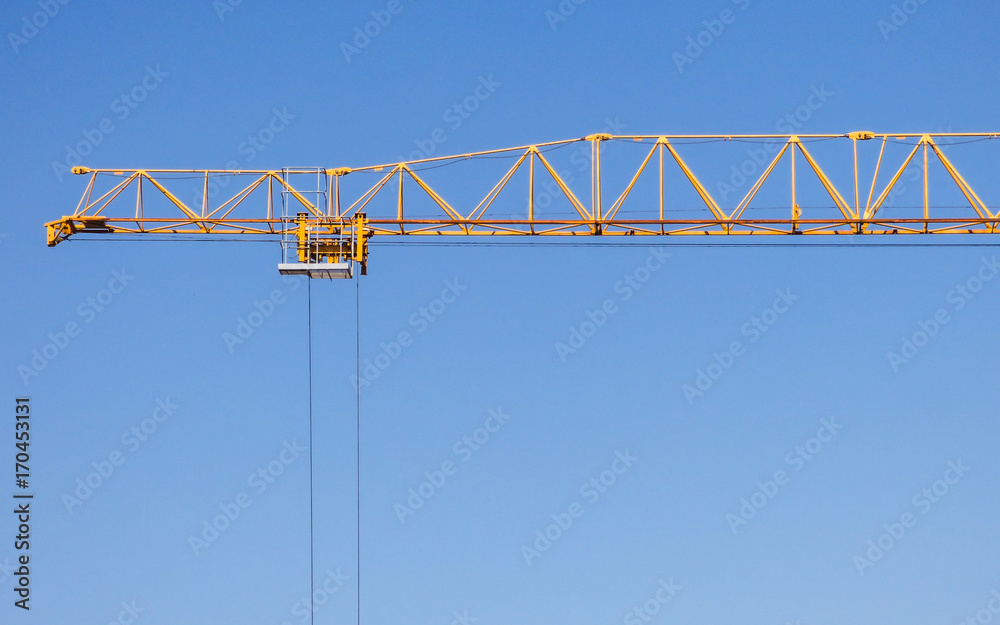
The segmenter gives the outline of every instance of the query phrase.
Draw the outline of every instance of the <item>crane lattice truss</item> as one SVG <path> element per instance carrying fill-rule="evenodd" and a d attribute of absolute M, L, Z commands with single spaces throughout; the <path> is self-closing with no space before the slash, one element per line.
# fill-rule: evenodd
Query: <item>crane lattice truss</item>
<path fill-rule="evenodd" d="M 292 185 L 305 170 L 175 170 L 74 168 L 74 173 L 89 175 L 89 182 L 74 214 L 46 224 L 50 247 L 79 233 L 143 235 L 228 235 L 281 237 L 291 242 L 300 264 L 366 262 L 368 238 L 383 235 L 473 236 L 683 235 L 996 234 L 1000 210 L 991 210 L 941 149 L 945 144 L 998 138 L 996 133 L 887 134 L 857 132 L 843 135 L 735 135 L 615 136 L 600 133 L 579 139 L 367 167 L 308 170 L 322 180 L 324 192 Z M 757 141 L 771 142 L 769 161 L 736 207 L 724 209 L 681 154 L 692 142 Z M 461 205 L 437 185 L 429 184 L 427 170 L 446 165 L 465 168 L 472 161 L 503 158 L 513 162 L 504 175 L 483 190 L 477 201 Z M 608 142 L 638 142 L 650 148 L 629 182 L 607 194 L 601 171 L 610 166 L 600 149 Z M 546 154 L 575 142 L 589 150 L 589 197 L 577 195 Z M 853 142 L 853 161 L 832 163 L 841 171 L 853 171 L 853 189 L 838 189 L 811 151 L 813 143 L 828 140 Z M 761 218 L 752 210 L 755 199 L 785 160 L 790 163 L 790 200 L 779 217 Z M 957 213 L 933 214 L 928 169 L 939 162 L 969 205 Z M 915 158 L 923 171 L 923 204 L 903 210 L 886 211 L 886 202 Z M 670 205 L 679 188 L 665 182 L 670 170 L 699 197 L 697 210 L 679 218 Z M 502 192 L 527 178 L 526 210 L 512 217 L 498 209 Z M 829 201 L 825 211 L 799 207 L 796 190 L 808 179 L 820 184 Z M 859 178 L 858 142 L 881 144 L 870 187 Z M 204 182 L 200 202 L 185 203 L 170 185 L 194 178 Z M 543 176 L 548 190 L 572 210 L 556 215 L 547 212 L 537 198 Z M 240 181 L 229 199 L 213 203 L 208 187 L 221 177 Z M 629 203 L 639 180 L 658 180 L 657 193 Z M 886 144 L 913 145 L 901 163 L 887 163 Z M 342 183 L 366 173 L 371 176 L 354 195 L 342 190 Z M 419 197 L 431 214 L 415 216 L 408 209 Z"/>

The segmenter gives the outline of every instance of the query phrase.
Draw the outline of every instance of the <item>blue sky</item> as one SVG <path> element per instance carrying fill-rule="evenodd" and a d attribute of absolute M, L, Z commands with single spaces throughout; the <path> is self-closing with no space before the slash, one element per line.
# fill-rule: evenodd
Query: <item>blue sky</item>
<path fill-rule="evenodd" d="M 13 607 L 14 516 L 0 516 L 0 621 L 5 623 L 300 624 L 309 592 L 309 515 L 307 316 L 309 284 L 277 275 L 277 244 L 76 241 L 46 249 L 42 224 L 74 210 L 86 182 L 64 172 L 77 158 L 94 167 L 197 168 L 343 167 L 565 139 L 611 129 L 627 133 L 779 133 L 797 113 L 798 133 L 996 131 L 996 5 L 963 1 L 772 3 L 748 0 L 677 3 L 535 0 L 519 3 L 319 2 L 186 1 L 154 5 L 15 0 L 0 10 L 4 205 L 0 242 L 3 318 L 0 399 L 12 415 L 15 396 L 32 397 L 32 611 Z M 368 276 L 359 281 L 312 283 L 315 532 L 316 623 L 353 622 L 356 616 L 355 395 L 356 296 L 360 298 L 360 361 L 392 361 L 362 392 L 361 603 L 365 623 L 898 623 L 954 623 L 1000 612 L 996 517 L 1000 511 L 995 410 L 997 257 L 990 247 L 673 247 L 649 238 L 640 245 L 557 248 L 373 246 Z M 1000 201 L 992 168 L 1000 157 L 991 144 L 948 148 L 990 207 Z M 735 145 L 735 153 L 694 156 L 714 193 L 749 149 Z M 242 343 L 226 342 L 256 310 L 269 313 Z M 7 417 L 1 464 L 12 474 L 14 418 Z M 475 112 L 453 112 L 481 86 Z M 455 193 L 475 195 L 470 182 L 452 178 Z M 919 184 L 911 184 L 899 205 L 916 204 Z M 266 146 L 249 138 L 280 126 Z M 572 336 L 599 320 L 585 342 Z"/>

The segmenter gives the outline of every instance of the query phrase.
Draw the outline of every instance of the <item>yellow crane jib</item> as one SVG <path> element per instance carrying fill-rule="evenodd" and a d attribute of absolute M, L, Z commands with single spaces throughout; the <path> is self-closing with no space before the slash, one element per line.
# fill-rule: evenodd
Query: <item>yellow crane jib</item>
<path fill-rule="evenodd" d="M 285 253 L 280 272 L 320 278 L 350 278 L 356 265 L 366 274 L 369 243 L 372 236 L 416 237 L 441 236 L 794 235 L 997 234 L 1000 211 L 986 204 L 952 159 L 967 144 L 997 139 L 999 133 L 880 133 L 861 131 L 841 134 L 653 135 L 594 134 L 575 139 L 357 168 L 257 170 L 168 170 L 73 168 L 75 174 L 89 177 L 82 197 L 73 213 L 46 224 L 48 246 L 86 235 L 172 236 L 181 238 L 264 237 L 280 240 Z M 738 141 L 769 143 L 770 155 L 747 178 L 745 196 L 734 206 L 719 202 L 705 173 L 699 174 L 690 153 L 707 144 Z M 781 164 L 790 165 L 790 186 L 785 207 L 760 208 L 759 195 Z M 915 166 L 924 173 L 920 205 L 893 205 L 903 173 Z M 576 157 L 589 155 L 589 176 L 569 177 L 554 159 L 555 150 L 578 143 Z M 930 167 L 941 168 L 955 185 L 950 191 L 966 206 L 932 204 L 938 185 L 929 184 Z M 607 146 L 624 142 L 641 144 L 642 165 L 622 159 L 623 150 Z M 466 198 L 458 202 L 433 176 L 450 175 Z M 465 174 L 475 164 L 504 168 L 486 176 Z M 642 180 L 655 182 L 655 193 L 633 201 Z M 858 162 L 876 163 L 874 171 L 861 174 Z M 526 179 L 527 188 L 510 193 Z M 859 161 L 859 152 L 865 150 L 870 158 Z"/>

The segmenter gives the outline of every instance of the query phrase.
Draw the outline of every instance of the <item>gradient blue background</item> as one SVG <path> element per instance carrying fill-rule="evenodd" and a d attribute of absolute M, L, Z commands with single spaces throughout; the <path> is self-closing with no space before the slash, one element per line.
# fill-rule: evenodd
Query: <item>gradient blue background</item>
<path fill-rule="evenodd" d="M 16 395 L 33 397 L 33 610 L 14 609 L 11 578 L 0 573 L 0 623 L 109 623 L 133 600 L 144 624 L 299 623 L 295 605 L 308 595 L 308 463 L 300 456 L 198 557 L 188 539 L 248 487 L 247 477 L 278 457 L 284 442 L 307 441 L 307 285 L 280 280 L 276 244 L 77 242 L 46 249 L 42 224 L 73 210 L 85 179 L 56 176 L 52 166 L 107 116 L 116 126 L 85 161 L 92 166 L 214 168 L 248 163 L 238 147 L 283 107 L 296 116 L 251 166 L 354 166 L 399 160 L 438 127 L 449 129 L 439 155 L 570 138 L 601 131 L 611 118 L 635 133 L 774 133 L 777 121 L 806 103 L 814 86 L 833 92 L 802 132 L 996 131 L 998 6 L 985 2 L 929 0 L 886 40 L 877 23 L 893 14 L 892 2 L 585 2 L 553 28 L 546 16 L 557 0 L 512 3 L 402 2 L 403 10 L 349 63 L 340 49 L 386 2 L 277 4 L 246 0 L 220 17 L 210 0 L 167 3 L 84 3 L 67 4 L 24 46 L 0 46 L 3 305 L 0 399 L 9 414 Z M 885 357 L 946 303 L 946 293 L 975 274 L 989 248 L 679 248 L 636 296 L 622 303 L 613 285 L 646 261 L 649 248 L 444 248 L 376 246 L 360 291 L 362 359 L 372 358 L 455 278 L 468 288 L 362 395 L 362 616 L 364 623 L 451 623 L 466 613 L 478 623 L 616 623 L 670 579 L 683 587 L 651 623 L 956 623 L 984 608 L 1000 582 L 996 391 L 1000 283 L 991 282 L 898 374 Z M 339 568 L 349 579 L 316 613 L 316 623 L 353 623 L 356 608 L 354 452 L 355 282 L 313 283 L 316 580 Z M 745 527 L 734 535 L 725 519 L 831 416 L 845 429 Z M 774 300 L 777 288 L 801 297 L 693 407 L 680 390 Z M 392 510 L 498 407 L 511 421 L 403 525 Z M 540 558 L 527 565 L 520 549 L 582 495 L 578 490 L 627 449 L 640 460 Z M 69 513 L 63 499 L 166 397 L 180 407 L 89 499 Z M 46 343 L 123 267 L 136 279 L 26 386 L 17 372 Z M 620 302 L 620 311 L 565 364 L 554 347 L 608 297 Z M 917 512 L 918 525 L 862 576 L 851 561 L 905 512 Z M 990 205 L 997 207 L 996 150 L 951 152 Z M 288 299 L 231 354 L 222 337 L 276 288 Z M 671 58 L 727 7 L 738 18 L 682 73 Z M 910 500 L 959 459 L 973 468 L 928 514 L 921 516 Z M 501 86 L 454 131 L 441 115 L 490 74 Z M 140 82 L 150 65 L 169 74 L 124 121 L 114 116 L 113 101 Z M 0 10 L 0 32 L 17 32 L 40 5 L 18 0 Z M 11 492 L 12 418 L 2 419 L 0 495 Z M 14 561 L 12 517 L 0 515 L 0 561 Z M 746 157 L 740 146 L 730 160 L 705 162 L 719 178 Z"/>

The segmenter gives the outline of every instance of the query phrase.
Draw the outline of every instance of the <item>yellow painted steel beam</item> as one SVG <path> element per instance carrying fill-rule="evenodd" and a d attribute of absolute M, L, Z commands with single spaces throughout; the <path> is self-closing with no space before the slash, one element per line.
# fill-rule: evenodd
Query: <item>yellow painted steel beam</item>
<path fill-rule="evenodd" d="M 365 263 L 370 236 L 433 236 L 758 235 L 939 234 L 997 234 L 1000 208 L 991 209 L 941 147 L 942 142 L 998 139 L 999 133 L 884 134 L 857 132 L 844 134 L 779 135 L 591 135 L 584 138 L 357 168 L 338 168 L 308 172 L 326 177 L 325 201 L 309 199 L 318 192 L 293 183 L 302 171 L 263 170 L 95 169 L 76 167 L 74 173 L 90 176 L 82 197 L 72 213 L 46 224 L 49 246 L 82 234 L 120 235 L 259 236 L 295 240 L 300 261 L 351 259 Z M 727 214 L 682 153 L 686 142 L 726 142 L 739 140 L 758 140 L 784 143 L 732 213 Z M 457 183 L 469 188 L 461 164 L 499 157 L 516 159 L 499 179 L 491 179 L 479 201 L 458 202 L 421 172 L 447 163 Z M 786 218 L 764 219 L 755 216 L 754 201 L 787 155 L 791 169 L 791 199 Z M 606 211 L 604 193 L 610 187 L 608 174 L 612 150 L 602 150 L 602 145 L 614 141 L 646 143 L 650 150 L 622 188 L 608 190 L 613 200 Z M 968 203 L 968 215 L 939 214 L 928 180 L 932 152 Z M 923 202 L 920 206 L 885 214 L 885 204 L 919 151 L 923 150 Z M 843 162 L 833 162 L 837 170 L 852 173 L 853 190 L 838 188 L 818 159 L 803 141 L 838 140 L 851 142 Z M 590 144 L 590 180 L 574 181 L 557 170 L 545 153 L 561 147 Z M 704 207 L 688 218 L 671 218 L 665 214 L 680 189 L 667 183 L 666 170 L 675 167 L 681 181 L 702 200 Z M 881 144 L 866 205 L 861 202 L 858 144 L 873 140 Z M 886 186 L 876 192 L 889 142 L 914 146 Z M 820 215 L 816 207 L 799 207 L 798 198 L 807 179 L 820 184 L 832 202 L 828 214 Z M 544 209 L 537 200 L 536 175 L 551 177 L 550 196 L 569 204 L 570 218 Z M 497 203 L 515 193 L 527 193 L 526 214 L 518 219 L 496 214 Z M 202 197 L 192 206 L 185 203 L 173 185 L 193 177 L 204 178 Z M 214 180 L 239 181 L 232 196 L 217 205 L 211 201 L 208 184 Z M 656 200 L 646 207 L 633 197 L 643 176 L 657 180 Z M 342 182 L 360 173 L 376 174 L 377 180 L 352 196 Z M 430 200 L 431 215 L 413 216 L 407 206 L 421 198 Z M 590 185 L 591 207 L 587 208 L 569 185 Z M 286 217 L 275 214 L 275 188 L 286 204 Z M 516 174 L 527 170 L 527 189 L 514 184 Z M 420 189 L 403 195 L 406 177 Z M 658 173 L 647 173 L 649 164 L 657 157 Z M 809 166 L 796 168 L 796 151 Z M 134 185 L 135 203 L 124 199 Z M 398 176 L 396 188 L 386 186 Z M 143 179 L 153 187 L 144 190 Z M 844 198 L 854 196 L 853 206 Z"/>

